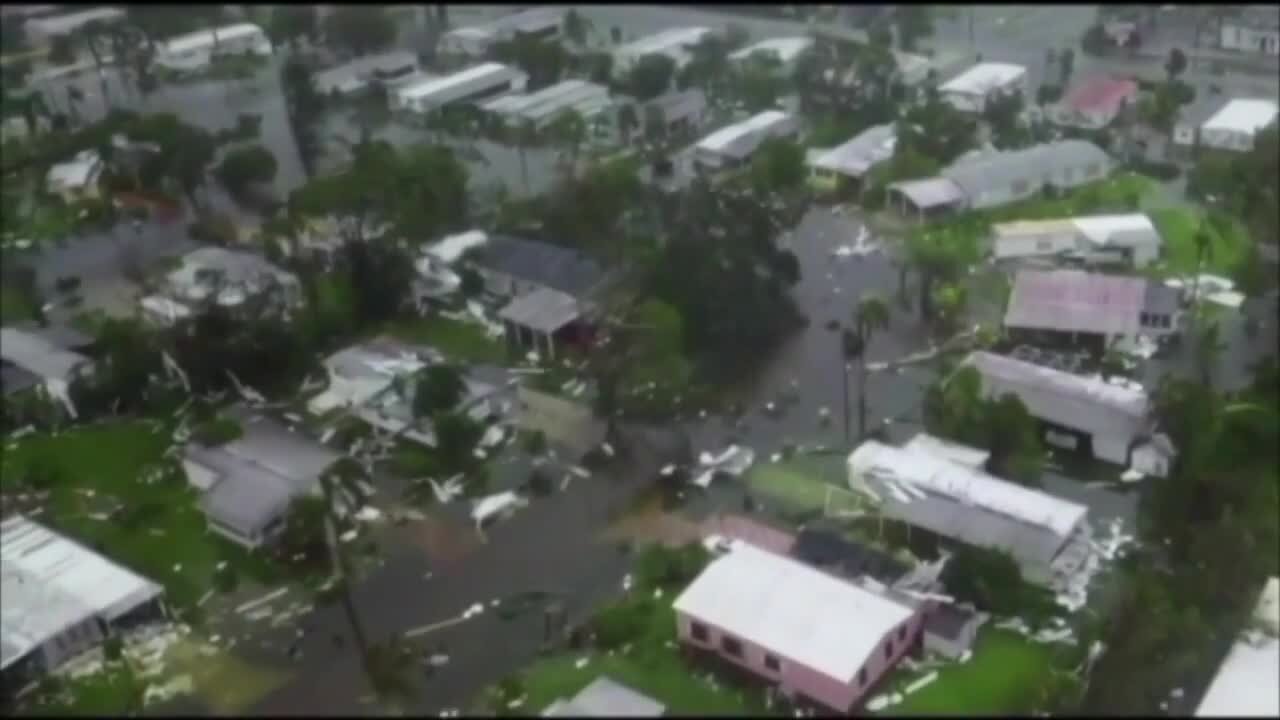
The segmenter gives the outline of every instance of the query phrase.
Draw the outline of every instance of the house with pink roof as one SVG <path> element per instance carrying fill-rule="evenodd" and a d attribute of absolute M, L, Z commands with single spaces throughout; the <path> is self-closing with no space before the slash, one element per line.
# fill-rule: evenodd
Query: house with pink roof
<path fill-rule="evenodd" d="M 846 581 L 797 560 L 741 541 L 733 541 L 731 549 L 713 560 L 675 601 L 678 637 L 686 647 L 713 654 L 765 680 L 791 699 L 842 713 L 850 712 L 918 641 L 925 621 L 923 605 L 914 606 L 868 587 Z"/>
<path fill-rule="evenodd" d="M 1088 78 L 1071 89 L 1048 113 L 1051 120 L 1058 125 L 1088 129 L 1099 129 L 1110 125 L 1120 114 L 1124 108 L 1137 100 L 1138 88 L 1136 82 L 1107 75 L 1099 75 Z"/>

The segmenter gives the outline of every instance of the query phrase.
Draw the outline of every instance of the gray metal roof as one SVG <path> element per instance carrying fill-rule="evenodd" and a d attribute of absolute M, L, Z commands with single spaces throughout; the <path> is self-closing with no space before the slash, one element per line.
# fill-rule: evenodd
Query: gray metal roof
<path fill-rule="evenodd" d="M 947 205 L 954 205 L 964 201 L 965 195 L 961 188 L 953 181 L 945 177 L 936 177 L 924 179 L 903 181 L 892 183 L 889 187 L 904 195 L 918 208 L 927 209 Z"/>
<path fill-rule="evenodd" d="M 669 123 L 682 119 L 701 114 L 706 110 L 707 102 L 705 94 L 702 90 L 695 89 L 685 91 L 666 94 L 646 102 L 645 107 L 657 107 L 665 119 Z M 643 115 L 639 120 L 644 121 Z"/>
<path fill-rule="evenodd" d="M 557 701 L 542 714 L 547 717 L 654 717 L 663 715 L 666 709 L 663 704 L 616 681 L 603 675 L 598 677 L 568 702 Z"/>
<path fill-rule="evenodd" d="M 275 421 L 264 417 L 249 417 L 242 422 L 243 436 L 219 447 L 207 448 L 192 444 L 185 449 L 185 459 L 206 468 L 219 478 L 202 499 L 202 508 L 213 518 L 249 537 L 285 511 L 292 500 L 313 488 L 320 475 L 343 456 L 339 453 L 289 430 Z"/>
<path fill-rule="evenodd" d="M 549 243 L 503 235 L 491 235 L 487 244 L 476 249 L 470 259 L 479 266 L 523 280 L 555 289 L 579 299 L 603 280 L 605 275 L 603 269 L 593 260 L 578 252 Z"/>
<path fill-rule="evenodd" d="M 17 393 L 32 387 L 40 383 L 41 377 L 18 366 L 6 362 L 0 365 L 0 388 L 5 396 Z"/>
<path fill-rule="evenodd" d="M 15 328 L 0 328 L 0 358 L 11 364 L 43 378 L 65 380 L 71 377 L 81 365 L 89 362 L 88 358 L 77 353 L 62 349 L 40 335 Z"/>
<path fill-rule="evenodd" d="M 817 156 L 811 165 L 854 177 L 859 177 L 875 165 L 892 157 L 896 141 L 896 130 L 893 122 L 868 128 L 850 140 Z"/>
<path fill-rule="evenodd" d="M 1098 379 L 1082 377 L 1009 357 L 979 351 L 970 354 L 963 363 L 973 366 L 982 376 L 984 392 L 991 398 L 1011 393 L 1020 398 L 1032 416 L 1072 429 L 1102 435 L 1133 438 L 1143 434 L 1149 424 L 1147 417 L 1149 402 L 1146 392 L 1110 384 Z"/>
<path fill-rule="evenodd" d="M 499 318 L 542 333 L 553 333 L 577 319 L 580 314 L 579 304 L 573 297 L 553 289 L 542 287 L 513 299 L 499 311 Z"/>
<path fill-rule="evenodd" d="M 993 152 L 961 158 L 940 173 L 962 189 L 968 197 L 976 197 L 987 191 L 1005 188 L 1022 179 L 1035 185 L 1039 181 L 1061 175 L 1063 170 L 1070 168 L 1084 169 L 1093 164 L 1109 163 L 1110 157 L 1095 144 L 1081 140 L 1070 139 L 1007 152 Z"/>
<path fill-rule="evenodd" d="M 353 82 L 365 83 L 378 71 L 393 71 L 408 67 L 418 67 L 417 55 L 409 51 L 395 50 L 365 57 L 316 73 L 312 78 L 319 92 L 325 93 Z"/>
<path fill-rule="evenodd" d="M 903 503 L 879 477 L 867 476 L 865 481 L 881 499 L 881 510 L 885 515 L 966 544 L 1008 552 L 1023 567 L 1047 568 L 1060 549 L 1066 544 L 1068 538 L 1060 537 L 1048 528 L 1038 526 L 939 494 L 920 488 L 916 490 L 923 495 Z"/>
<path fill-rule="evenodd" d="M 397 364 L 413 359 L 425 362 L 440 362 L 444 358 L 432 348 L 406 343 L 391 337 L 381 336 L 364 342 L 344 348 L 327 357 L 324 364 L 330 371 L 347 379 L 382 379 L 388 377 L 387 372 L 395 373 Z"/>

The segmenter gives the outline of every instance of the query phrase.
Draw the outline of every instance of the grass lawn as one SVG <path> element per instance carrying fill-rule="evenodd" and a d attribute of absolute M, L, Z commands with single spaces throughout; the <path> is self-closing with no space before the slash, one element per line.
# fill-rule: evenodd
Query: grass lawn
<path fill-rule="evenodd" d="M 43 716 L 79 715 L 100 715 L 121 716 L 133 713 L 144 696 L 148 686 L 162 686 L 177 679 L 189 678 L 193 695 L 215 714 L 238 714 L 289 679 L 287 674 L 275 669 L 250 664 L 224 650 L 209 650 L 209 646 L 185 638 L 177 641 L 164 652 L 163 671 L 156 675 L 135 672 L 135 665 L 122 662 L 108 662 L 100 672 L 77 678 L 64 678 L 53 691 L 38 692 L 20 708 L 24 714 Z M 164 701 L 156 700 L 152 705 L 161 705 Z"/>
<path fill-rule="evenodd" d="M 169 443 L 170 428 L 140 421 L 91 425 L 56 435 L 32 434 L 19 440 L 4 453 L 0 476 L 0 487 L 8 493 L 19 489 L 14 486 L 32 466 L 48 468 L 50 497 L 44 512 L 38 519 L 99 550 L 112 559 L 166 586 L 169 604 L 176 609 L 190 608 L 212 587 L 215 567 L 224 560 L 249 577 L 269 584 L 274 578 L 270 563 L 207 531 L 196 492 L 163 455 Z M 152 470 L 169 468 L 160 480 L 145 482 Z M 121 506 L 120 514 L 107 519 L 111 506 Z"/>
<path fill-rule="evenodd" d="M 28 320 L 34 318 L 35 309 L 27 296 L 16 288 L 8 285 L 0 285 L 0 321 L 7 325 Z"/>
<path fill-rule="evenodd" d="M 847 489 L 835 483 L 843 478 L 843 460 L 837 455 L 806 455 L 776 463 L 762 462 L 755 464 L 746 475 L 746 481 L 752 492 L 762 494 L 784 505 L 789 511 L 799 513 L 821 510 L 826 500 L 828 489 L 832 487 L 842 490 Z M 839 499 L 849 498 L 848 492 L 838 494 Z M 833 502 L 843 502 L 833 498 Z"/>
<path fill-rule="evenodd" d="M 465 364 L 480 363 L 503 364 L 507 359 L 507 350 L 502 340 L 488 337 L 480 325 L 445 318 L 439 315 L 432 315 L 426 318 L 396 322 L 387 329 L 390 334 L 407 342 L 430 345 L 451 359 Z"/>
<path fill-rule="evenodd" d="M 1194 274 L 1196 267 L 1196 251 L 1195 236 L 1202 224 L 1203 212 L 1192 208 L 1165 208 L 1151 211 L 1150 215 L 1164 241 L 1164 256 L 1158 267 L 1167 274 L 1182 275 Z M 1203 223 L 1204 228 L 1210 239 L 1210 250 L 1205 259 L 1204 272 L 1230 277 L 1246 255 L 1249 238 L 1237 222 L 1231 221 L 1222 233 L 1211 223 Z"/>
<path fill-rule="evenodd" d="M 881 711 L 882 715 L 1009 715 L 1027 713 L 1036 709 L 1042 689 L 1050 676 L 1056 646 L 1035 643 L 1013 632 L 984 628 L 979 634 L 971 659 L 966 663 L 953 663 L 938 670 L 938 677 L 929 685 L 905 697 L 902 702 Z M 928 671 L 911 672 L 900 668 L 891 675 L 886 685 L 876 693 L 900 692 L 913 681 L 925 675 Z"/>
<path fill-rule="evenodd" d="M 771 715 L 763 702 L 763 693 L 759 688 L 741 689 L 725 682 L 714 686 L 706 681 L 707 671 L 693 666 L 679 654 L 676 644 L 675 615 L 671 607 L 674 596 L 667 594 L 650 617 L 642 637 L 628 654 L 617 650 L 611 654 L 589 650 L 552 655 L 539 660 L 512 680 L 490 689 L 483 694 L 476 712 L 526 716 L 539 713 L 555 700 L 573 696 L 597 677 L 606 675 L 665 704 L 669 715 Z M 512 709 L 507 705 L 519 696 L 524 701 Z M 583 657 L 588 659 L 583 666 L 577 667 Z"/>

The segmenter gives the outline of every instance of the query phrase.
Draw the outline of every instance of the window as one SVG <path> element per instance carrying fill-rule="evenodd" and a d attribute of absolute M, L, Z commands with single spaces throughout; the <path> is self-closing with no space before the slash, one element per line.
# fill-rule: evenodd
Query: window
<path fill-rule="evenodd" d="M 709 638 L 709 632 L 707 627 L 700 623 L 692 622 L 690 628 L 692 638 L 699 642 L 708 642 Z"/>
<path fill-rule="evenodd" d="M 857 676 L 857 687 L 861 688 L 866 685 L 867 681 L 867 672 L 865 668 L 860 670 Z"/>
<path fill-rule="evenodd" d="M 772 654 L 766 653 L 764 657 L 764 664 L 765 668 L 773 672 L 780 672 L 780 659 Z"/>
<path fill-rule="evenodd" d="M 1171 317 L 1167 315 L 1161 315 L 1160 318 L 1160 327 L 1167 329 L 1171 327 Z"/>
<path fill-rule="evenodd" d="M 885 648 L 884 657 L 887 659 L 891 657 L 893 652 L 893 646 L 894 644 L 891 638 L 886 644 Z"/>
<path fill-rule="evenodd" d="M 1154 324 L 1151 319 L 1151 316 L 1146 312 L 1140 312 L 1140 324 L 1143 326 L 1150 326 Z"/>
<path fill-rule="evenodd" d="M 729 655 L 741 658 L 743 651 L 741 642 L 735 638 L 726 635 L 721 637 L 721 648 Z"/>

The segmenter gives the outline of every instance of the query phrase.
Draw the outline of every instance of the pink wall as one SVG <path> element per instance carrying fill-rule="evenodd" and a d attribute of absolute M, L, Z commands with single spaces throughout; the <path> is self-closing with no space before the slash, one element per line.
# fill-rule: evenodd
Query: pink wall
<path fill-rule="evenodd" d="M 778 673 L 766 668 L 764 660 L 766 649 L 742 638 L 737 638 L 743 646 L 742 658 L 727 655 L 719 645 L 723 630 L 711 623 L 702 622 L 708 629 L 708 639 L 705 643 L 692 639 L 691 623 L 695 619 L 678 612 L 677 627 L 680 640 L 690 646 L 713 651 L 720 657 L 744 668 L 777 685 L 784 694 L 798 693 L 840 712 L 848 712 L 888 670 L 892 669 L 917 639 L 922 625 L 922 617 L 918 611 L 889 636 L 883 639 L 861 669 L 866 670 L 866 683 L 858 684 L 857 673 L 849 684 L 814 669 L 779 656 L 780 666 Z M 884 651 L 889 639 L 893 639 L 893 650 L 887 658 Z M 903 642 L 897 639 L 898 630 L 906 628 Z"/>

